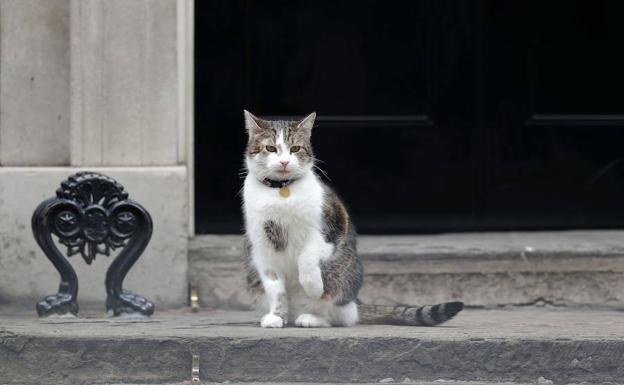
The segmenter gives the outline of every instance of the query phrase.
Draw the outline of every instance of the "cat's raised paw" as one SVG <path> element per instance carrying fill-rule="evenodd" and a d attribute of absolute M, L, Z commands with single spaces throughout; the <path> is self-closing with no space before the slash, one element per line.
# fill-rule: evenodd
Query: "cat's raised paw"
<path fill-rule="evenodd" d="M 300 275 L 300 283 L 306 295 L 312 299 L 320 299 L 322 296 L 324 291 L 323 282 L 319 272 L 318 276 L 312 275 L 313 274 Z"/>
<path fill-rule="evenodd" d="M 274 314 L 269 313 L 262 317 L 261 322 L 261 327 L 266 328 L 281 328 L 286 326 L 284 320 L 280 317 Z"/>
<path fill-rule="evenodd" d="M 330 327 L 330 323 L 326 320 L 317 316 L 312 314 L 305 313 L 300 315 L 299 315 L 295 321 L 295 325 L 299 327 L 311 328 Z"/>

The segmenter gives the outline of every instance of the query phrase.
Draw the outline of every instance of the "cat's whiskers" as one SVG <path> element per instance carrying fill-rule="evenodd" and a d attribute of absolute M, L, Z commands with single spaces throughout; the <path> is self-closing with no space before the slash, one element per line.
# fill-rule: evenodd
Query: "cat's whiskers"
<path fill-rule="evenodd" d="M 317 160 L 315 158 L 315 164 L 312 166 L 316 169 L 323 174 L 323 175 L 327 180 L 331 181 L 331 179 L 325 171 L 319 167 L 316 163 Z"/>

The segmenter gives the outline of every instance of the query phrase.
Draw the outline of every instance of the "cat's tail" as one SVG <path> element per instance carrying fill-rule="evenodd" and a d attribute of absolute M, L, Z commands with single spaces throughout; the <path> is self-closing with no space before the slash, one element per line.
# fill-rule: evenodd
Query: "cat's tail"
<path fill-rule="evenodd" d="M 367 324 L 387 324 L 400 325 L 423 326 L 433 326 L 441 324 L 451 319 L 462 310 L 464 306 L 463 302 L 448 302 L 431 306 L 395 306 L 369 305 L 359 304 L 358 308 L 360 316 L 360 323 Z"/>

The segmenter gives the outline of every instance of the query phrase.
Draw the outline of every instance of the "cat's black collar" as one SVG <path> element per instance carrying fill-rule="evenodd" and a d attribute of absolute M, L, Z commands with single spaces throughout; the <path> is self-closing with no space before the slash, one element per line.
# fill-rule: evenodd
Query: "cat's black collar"
<path fill-rule="evenodd" d="M 282 188 L 288 186 L 293 183 L 296 179 L 278 180 L 274 180 L 267 178 L 265 178 L 261 183 L 268 187 L 273 188 Z"/>

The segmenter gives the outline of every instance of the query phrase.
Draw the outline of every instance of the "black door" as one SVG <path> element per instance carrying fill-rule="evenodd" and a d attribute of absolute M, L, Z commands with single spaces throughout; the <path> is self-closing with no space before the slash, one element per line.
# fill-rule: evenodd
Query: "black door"
<path fill-rule="evenodd" d="M 243 181 L 239 175 L 246 138 L 242 118 L 243 107 L 261 116 L 302 116 L 314 110 L 319 115 L 312 139 L 322 168 L 349 206 L 360 233 L 394 233 L 494 229 L 519 229 L 613 227 L 623 224 L 624 160 L 624 121 L 622 58 L 618 51 L 624 9 L 618 1 L 507 2 L 493 1 L 401 1 L 271 2 L 206 0 L 196 2 L 196 215 L 198 232 L 238 232 L 242 228 L 239 190 Z"/>

